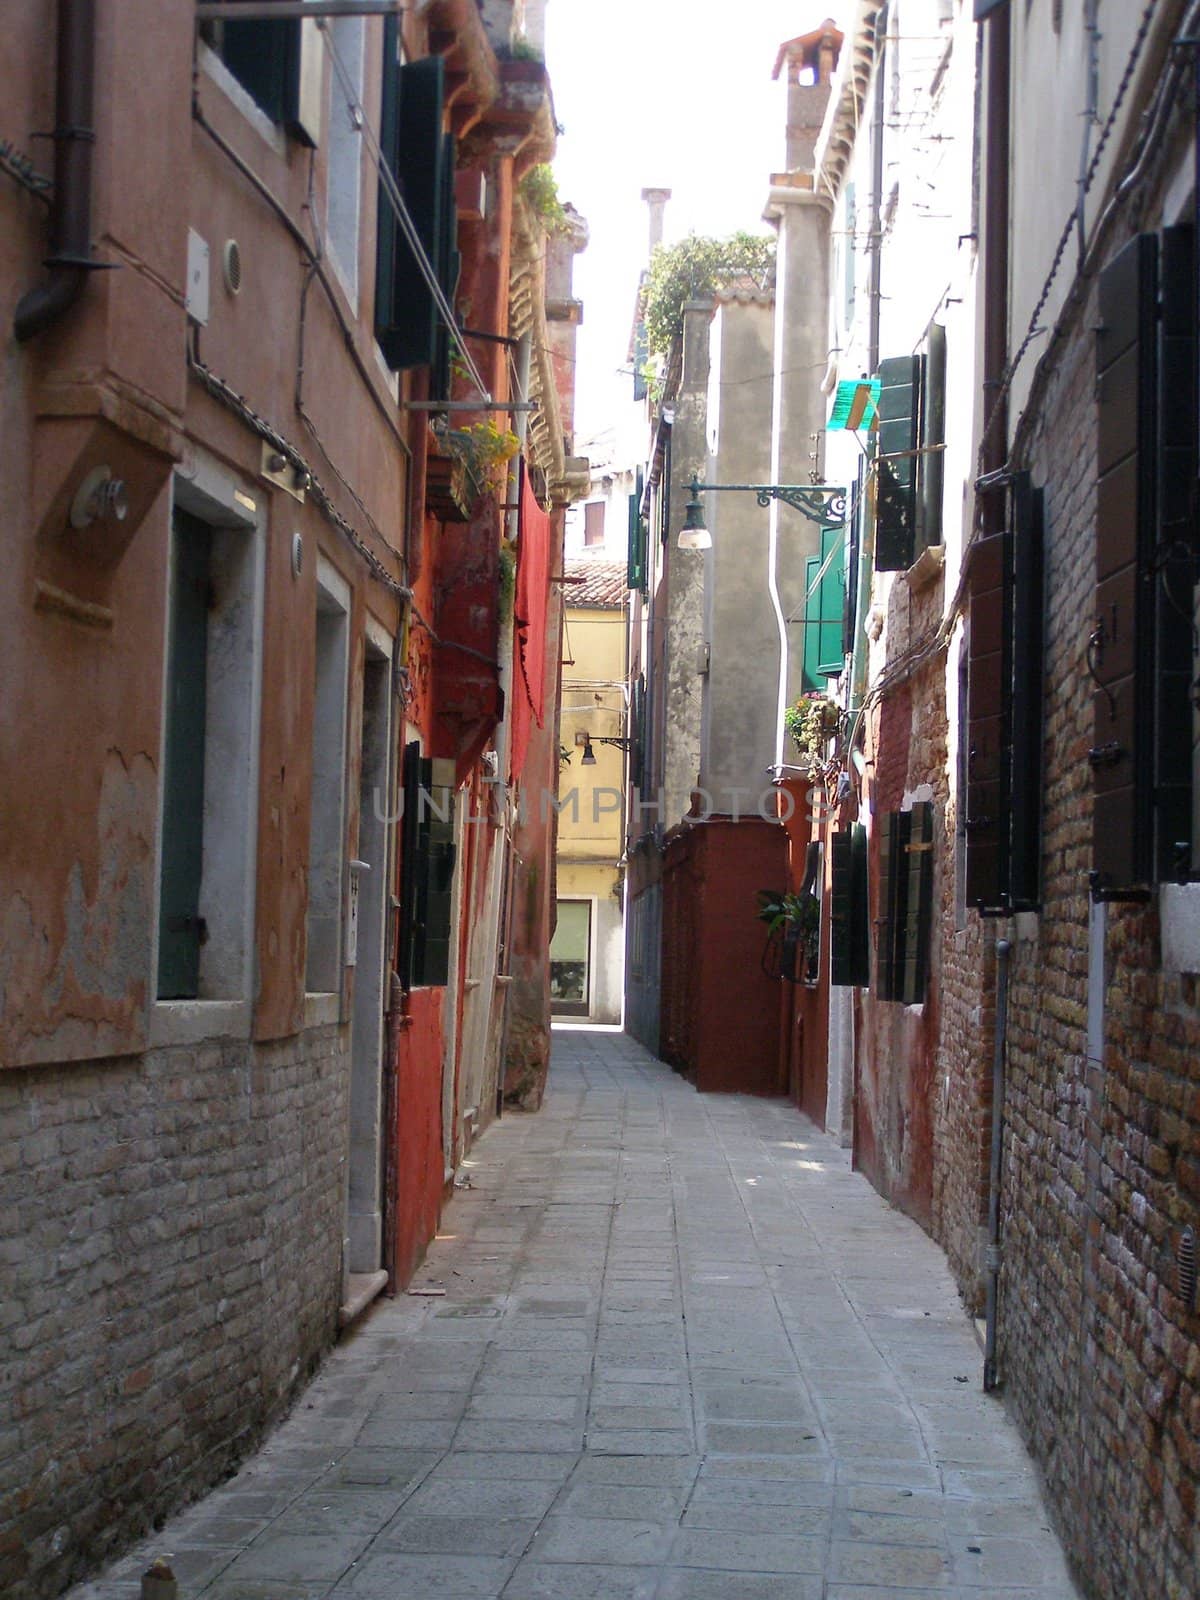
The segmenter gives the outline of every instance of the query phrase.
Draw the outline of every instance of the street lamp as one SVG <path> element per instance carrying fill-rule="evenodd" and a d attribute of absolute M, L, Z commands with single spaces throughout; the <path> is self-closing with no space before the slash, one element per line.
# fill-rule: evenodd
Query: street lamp
<path fill-rule="evenodd" d="M 593 742 L 600 744 L 617 747 L 626 752 L 631 749 L 633 741 L 628 738 L 612 736 L 595 736 L 585 733 L 583 743 L 583 752 L 581 758 L 581 766 L 596 765 L 596 757 L 592 747 Z"/>
<path fill-rule="evenodd" d="M 762 508 L 768 507 L 772 500 L 781 501 L 799 512 L 809 520 L 826 528 L 844 527 L 847 519 L 847 492 L 844 487 L 818 484 L 807 485 L 715 484 L 701 483 L 694 476 L 689 485 L 690 498 L 685 505 L 685 518 L 676 546 L 682 550 L 699 550 L 711 548 L 712 540 L 705 522 L 703 504 L 699 496 L 704 492 L 753 492 Z"/>

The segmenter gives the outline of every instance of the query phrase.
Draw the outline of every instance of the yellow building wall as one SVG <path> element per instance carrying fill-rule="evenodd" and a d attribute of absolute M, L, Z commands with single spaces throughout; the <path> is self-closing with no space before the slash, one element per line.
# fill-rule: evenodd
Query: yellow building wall
<path fill-rule="evenodd" d="M 614 869 L 623 849 L 626 754 L 621 748 L 595 743 L 600 736 L 628 737 L 628 724 L 623 687 L 626 673 L 626 620 L 623 610 L 567 609 L 568 663 L 563 663 L 561 740 L 572 758 L 560 775 L 559 798 L 562 808 L 558 824 L 558 891 L 561 896 L 577 893 L 610 894 Z M 567 888 L 565 873 L 587 861 L 607 863 L 607 881 L 602 888 Z M 586 731 L 594 741 L 595 766 L 581 766 L 583 746 L 575 740 Z"/>

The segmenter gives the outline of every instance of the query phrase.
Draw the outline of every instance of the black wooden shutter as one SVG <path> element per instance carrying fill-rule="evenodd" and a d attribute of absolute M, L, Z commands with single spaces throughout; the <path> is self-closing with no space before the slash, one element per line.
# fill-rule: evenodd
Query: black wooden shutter
<path fill-rule="evenodd" d="M 1002 910 L 1007 863 L 1002 858 L 1004 809 L 1007 802 L 1008 744 L 1006 680 L 1006 567 L 1004 534 L 975 541 L 968 556 L 969 608 L 968 687 L 966 770 L 965 811 L 967 903 L 988 910 Z"/>
<path fill-rule="evenodd" d="M 445 148 L 443 131 L 444 63 L 437 55 L 401 66 L 396 65 L 398 45 L 397 19 L 389 17 L 386 21 L 381 140 L 382 153 L 394 175 L 424 252 L 441 282 L 448 269 L 442 259 L 445 246 Z M 379 194 L 375 335 L 390 366 L 395 369 L 431 364 L 436 358 L 438 318 L 436 305 L 415 253 L 397 223 L 390 197 L 381 179 Z"/>
<path fill-rule="evenodd" d="M 434 263 L 437 270 L 439 283 L 448 303 L 453 307 L 461 270 L 461 255 L 457 247 L 457 207 L 455 194 L 456 142 L 452 133 L 443 135 L 439 175 L 441 190 L 439 209 L 440 234 Z M 430 398 L 449 398 L 451 394 L 451 360 L 454 353 L 454 342 L 444 318 L 434 310 L 435 348 L 430 387 Z"/>
<path fill-rule="evenodd" d="M 452 897 L 455 859 L 453 786 L 447 764 L 422 758 L 418 742 L 407 745 L 404 758 L 403 853 L 401 875 L 400 975 L 405 988 L 446 985 L 448 977 L 453 904 Z"/>
<path fill-rule="evenodd" d="M 199 909 L 203 856 L 203 808 L 205 765 L 207 648 L 210 583 L 211 533 L 206 525 L 177 509 L 173 517 L 173 556 L 163 784 L 158 976 L 157 989 L 159 999 L 194 998 L 198 994 L 200 948 L 203 932 Z"/>
<path fill-rule="evenodd" d="M 1148 583 L 1156 524 L 1157 294 L 1157 239 L 1143 234 L 1126 246 L 1100 275 L 1097 349 L 1098 445 L 1096 588 L 1094 622 L 1087 646 L 1089 668 L 1097 686 L 1093 697 L 1094 741 L 1090 756 L 1094 774 L 1093 887 L 1098 895 L 1140 894 L 1152 875 L 1152 738 L 1154 707 Z"/>
<path fill-rule="evenodd" d="M 1155 869 L 1159 880 L 1188 876 L 1193 858 L 1192 783 L 1194 649 L 1193 598 L 1197 572 L 1197 388 L 1195 232 L 1191 226 L 1166 229 L 1161 240 L 1161 316 L 1159 378 L 1158 547 L 1152 562 L 1152 609 L 1156 659 L 1154 795 L 1155 807 Z"/>
<path fill-rule="evenodd" d="M 1009 793 L 1007 799 L 1007 908 L 1012 911 L 1035 909 L 1041 904 L 1042 781 L 1044 620 L 1043 545 L 1043 491 L 1033 490 L 1028 474 L 1016 474 L 1011 488 L 1007 540 L 1008 572 L 1011 576 L 1011 599 L 1006 607 L 1011 666 L 1007 679 L 1010 758 L 1008 763 Z"/>
<path fill-rule="evenodd" d="M 633 686 L 631 701 L 631 717 L 630 784 L 640 792 L 643 786 L 646 751 L 646 705 L 645 676 L 640 674 Z"/>
<path fill-rule="evenodd" d="M 831 983 L 835 986 L 867 987 L 869 983 L 869 921 L 866 840 L 866 830 L 860 823 L 834 832 L 831 839 Z"/>
<path fill-rule="evenodd" d="M 879 373 L 881 389 L 878 407 L 878 450 L 879 454 L 875 567 L 879 571 L 901 571 L 913 564 L 916 522 L 917 447 L 920 441 L 920 408 L 924 356 L 912 355 L 881 361 Z"/>
<path fill-rule="evenodd" d="M 883 815 L 880 839 L 880 872 L 877 923 L 878 930 L 875 992 L 881 1000 L 898 999 L 902 964 L 901 931 L 905 890 L 903 846 L 907 841 L 907 814 L 893 812 Z"/>
<path fill-rule="evenodd" d="M 982 21 L 996 14 L 1000 13 L 1007 4 L 1009 0 L 974 0 L 974 18 L 976 22 Z"/>

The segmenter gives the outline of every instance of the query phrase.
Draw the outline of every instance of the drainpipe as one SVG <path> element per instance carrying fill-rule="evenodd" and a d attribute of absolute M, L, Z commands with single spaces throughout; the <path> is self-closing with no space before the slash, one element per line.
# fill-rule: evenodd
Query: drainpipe
<path fill-rule="evenodd" d="M 1009 973 L 1011 946 L 1007 939 L 999 939 L 996 944 L 997 966 L 996 1015 L 992 1080 L 992 1102 L 986 1295 L 983 1388 L 987 1391 L 994 1390 L 998 1385 L 996 1354 L 998 1287 L 1001 1262 L 1000 1231 L 1001 1177 Z"/>
<path fill-rule="evenodd" d="M 872 122 L 872 180 L 870 222 L 869 327 L 868 367 L 871 374 L 878 371 L 880 356 L 882 199 L 884 164 L 883 139 L 885 116 L 885 80 L 886 32 L 888 25 L 888 7 L 884 6 L 878 14 L 875 25 L 876 54 Z"/>
<path fill-rule="evenodd" d="M 95 48 L 95 0 L 58 0 L 54 184 L 50 228 L 50 251 L 45 263 L 49 271 L 48 279 L 24 295 L 15 310 L 14 329 L 17 341 L 27 342 L 59 318 L 80 298 L 88 273 L 105 265 L 93 259 L 91 245 L 92 205 L 94 52 Z"/>
<path fill-rule="evenodd" d="M 981 469 L 984 475 L 1004 469 L 1008 452 L 1008 407 L 1001 387 L 1007 363 L 1009 332 L 1008 320 L 1010 195 L 1009 176 L 1010 130 L 1010 14 L 1007 6 L 1001 8 L 987 25 L 986 108 L 986 150 L 983 275 L 984 314 L 983 387 L 984 436 Z M 983 498 L 982 512 L 985 536 L 1003 531 L 1007 499 L 1002 495 L 988 495 Z"/>

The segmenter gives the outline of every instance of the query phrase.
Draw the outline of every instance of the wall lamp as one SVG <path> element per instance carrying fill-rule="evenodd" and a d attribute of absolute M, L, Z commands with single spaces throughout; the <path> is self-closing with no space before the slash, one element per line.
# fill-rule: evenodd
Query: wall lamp
<path fill-rule="evenodd" d="M 596 757 L 592 747 L 594 743 L 617 747 L 626 752 L 631 749 L 633 741 L 628 738 L 618 737 L 596 736 L 593 742 L 593 737 L 585 733 L 583 741 L 583 752 L 581 758 L 581 766 L 596 765 Z"/>
<path fill-rule="evenodd" d="M 694 476 L 689 485 L 690 498 L 685 505 L 685 518 L 676 546 L 682 550 L 701 550 L 711 548 L 712 540 L 705 522 L 703 504 L 699 496 L 704 492 L 750 492 L 755 494 L 759 505 L 766 508 L 772 500 L 782 501 L 815 523 L 827 528 L 844 527 L 847 514 L 847 490 L 842 486 L 812 485 L 711 484 L 699 482 Z"/>

